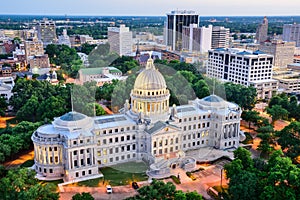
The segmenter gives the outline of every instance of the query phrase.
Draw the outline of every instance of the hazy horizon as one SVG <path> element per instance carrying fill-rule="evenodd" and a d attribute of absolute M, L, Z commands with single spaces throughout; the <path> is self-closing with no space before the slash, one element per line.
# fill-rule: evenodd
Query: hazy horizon
<path fill-rule="evenodd" d="M 60 1 L 56 0 L 48 1 L 32 0 L 28 1 L 20 0 L 15 0 L 12 7 L 12 2 L 6 1 L 1 3 L 0 11 L 1 15 L 48 15 L 93 16 L 164 16 L 172 10 L 194 10 L 201 16 L 299 16 L 300 10 L 299 1 L 297 0 L 276 1 L 272 0 L 260 0 L 244 1 L 228 0 L 224 1 L 220 0 L 210 0 L 209 2 L 202 0 L 176 1 L 172 0 L 163 0 L 165 1 L 154 0 L 150 1 L 132 0 L 123 1 L 119 0 L 87 0 L 83 1 L 77 0 L 66 0 Z"/>

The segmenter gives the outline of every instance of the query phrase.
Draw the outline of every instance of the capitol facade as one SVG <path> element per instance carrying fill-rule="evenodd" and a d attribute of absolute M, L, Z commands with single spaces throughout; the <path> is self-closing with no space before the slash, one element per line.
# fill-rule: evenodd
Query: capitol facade
<path fill-rule="evenodd" d="M 34 145 L 34 168 L 37 173 L 37 177 L 46 180 L 62 179 L 66 182 L 91 179 L 99 176 L 99 168 L 132 161 L 143 161 L 149 165 L 148 175 L 155 177 L 168 177 L 173 169 L 182 168 L 188 171 L 195 169 L 197 158 L 185 155 L 189 151 L 210 147 L 223 150 L 239 147 L 240 131 L 240 120 L 241 110 L 238 105 L 226 101 L 215 95 L 191 101 L 186 105 L 176 106 L 169 106 L 169 100 L 170 94 L 163 76 L 155 67 L 151 58 L 147 62 L 146 68 L 137 76 L 131 95 L 131 102 L 126 101 L 120 114 L 109 115 L 97 117 L 89 117 L 77 112 L 70 112 L 60 117 L 54 119 L 52 123 L 40 127 L 33 133 L 32 138 Z"/>

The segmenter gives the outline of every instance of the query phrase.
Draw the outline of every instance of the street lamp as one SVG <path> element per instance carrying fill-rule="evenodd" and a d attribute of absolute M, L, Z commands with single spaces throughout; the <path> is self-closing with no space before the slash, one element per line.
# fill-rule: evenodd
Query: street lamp
<path fill-rule="evenodd" d="M 221 171 L 221 179 L 220 183 L 221 185 L 220 185 L 222 189 L 222 182 L 223 176 L 223 172 L 224 168 L 222 168 Z"/>

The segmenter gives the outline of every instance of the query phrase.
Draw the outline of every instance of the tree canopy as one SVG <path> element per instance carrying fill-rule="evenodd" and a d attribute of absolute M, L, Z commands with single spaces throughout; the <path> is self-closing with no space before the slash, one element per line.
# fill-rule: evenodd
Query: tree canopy
<path fill-rule="evenodd" d="M 176 190 L 176 188 L 174 184 L 170 182 L 166 183 L 165 183 L 161 181 L 153 180 L 151 184 L 146 186 L 141 187 L 138 191 L 138 195 L 131 197 L 127 198 L 127 200 L 175 200 L 201 200 L 203 199 L 201 195 L 196 192 L 189 192 L 185 193 L 180 190 Z"/>
<path fill-rule="evenodd" d="M 90 193 L 82 192 L 83 193 L 78 193 L 72 196 L 72 200 L 94 200 L 94 198 Z"/>
<path fill-rule="evenodd" d="M 33 200 L 41 200 L 39 199 L 48 200 L 59 200 L 59 194 L 55 192 L 55 186 L 50 183 L 43 185 L 39 183 L 35 177 L 35 172 L 26 168 L 19 168 L 21 169 L 10 170 L 6 172 L 5 176 L 1 177 L 0 184 L 0 195 L 1 199 L 4 199 L 11 200 L 9 199 L 20 200 L 28 199 Z"/>
<path fill-rule="evenodd" d="M 225 165 L 224 167 L 227 177 L 229 180 L 229 187 L 227 192 L 223 192 L 222 195 L 224 199 L 236 200 L 261 199 L 272 200 L 291 199 L 295 200 L 300 198 L 300 186 L 299 181 L 295 181 L 300 177 L 300 168 L 293 164 L 290 158 L 284 157 L 282 151 L 274 151 L 269 160 L 265 162 L 259 159 L 252 159 L 250 152 L 240 147 L 234 153 L 235 158 L 232 162 Z"/>

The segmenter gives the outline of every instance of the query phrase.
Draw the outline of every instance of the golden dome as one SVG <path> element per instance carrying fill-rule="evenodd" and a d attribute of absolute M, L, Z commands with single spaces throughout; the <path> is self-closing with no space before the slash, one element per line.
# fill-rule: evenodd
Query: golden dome
<path fill-rule="evenodd" d="M 147 62 L 146 69 L 143 70 L 137 77 L 135 81 L 134 88 L 136 90 L 155 90 L 166 89 L 167 87 L 165 80 L 161 73 L 156 69 L 153 63 L 153 59 L 149 58 Z"/>

